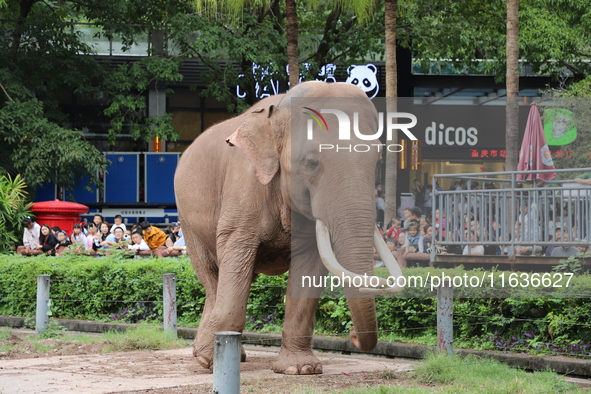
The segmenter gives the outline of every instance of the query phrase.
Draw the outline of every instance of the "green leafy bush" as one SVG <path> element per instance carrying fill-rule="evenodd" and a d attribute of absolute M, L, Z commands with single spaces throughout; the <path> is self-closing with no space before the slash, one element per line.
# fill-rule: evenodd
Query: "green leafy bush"
<path fill-rule="evenodd" d="M 15 250 L 15 246 L 19 243 L 22 235 L 22 220 L 30 214 L 29 210 L 32 204 L 27 201 L 26 185 L 19 174 L 13 178 L 9 175 L 2 175 L 0 178 L 0 253 L 10 252 Z"/>
<path fill-rule="evenodd" d="M 179 325 L 197 325 L 205 304 L 205 291 L 197 280 L 188 258 L 144 259 L 123 259 L 117 256 L 92 257 L 69 255 L 58 257 L 47 256 L 27 257 L 0 254 L 0 315 L 35 316 L 36 275 L 51 274 L 52 317 L 100 320 L 124 319 L 131 314 L 136 322 L 149 306 L 152 321 L 162 321 L 162 274 L 175 272 L 177 280 L 177 309 Z M 498 349 L 523 348 L 531 351 L 548 348 L 567 353 L 576 348 L 582 351 L 591 343 L 591 300 L 587 298 L 553 297 L 512 298 L 454 298 L 455 344 L 477 348 Z M 385 339 L 411 338 L 424 338 L 436 335 L 436 301 L 435 297 L 413 298 L 401 296 L 376 298 L 376 306 L 380 336 Z M 278 331 L 284 320 L 287 274 L 278 276 L 259 275 L 252 285 L 247 307 L 247 329 Z M 326 296 L 320 299 L 316 317 L 316 333 L 347 336 L 352 326 L 346 299 Z M 573 278 L 574 290 L 590 288 L 591 277 L 586 274 Z M 410 268 L 405 270 L 406 275 L 427 276 L 428 269 Z M 452 274 L 457 275 L 467 272 L 457 269 Z"/>

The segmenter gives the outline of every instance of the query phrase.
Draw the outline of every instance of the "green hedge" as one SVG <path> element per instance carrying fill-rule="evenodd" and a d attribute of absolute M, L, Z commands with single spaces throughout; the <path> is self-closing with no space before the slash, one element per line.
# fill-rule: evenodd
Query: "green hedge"
<path fill-rule="evenodd" d="M 51 284 L 52 316 L 59 318 L 90 319 L 107 319 L 125 309 L 135 307 L 138 301 L 143 301 L 162 315 L 162 273 L 175 273 L 177 278 L 178 315 L 188 321 L 196 321 L 201 311 L 205 298 L 205 293 L 201 285 L 197 282 L 192 268 L 187 259 L 122 259 L 117 256 L 96 258 L 77 256 L 52 257 L 48 256 L 26 257 L 2 256 L 0 260 L 0 298 L 0 314 L 34 316 L 35 312 L 36 284 L 37 275 L 46 274 L 51 276 Z"/>
<path fill-rule="evenodd" d="M 188 258 L 144 259 L 130 259 L 119 256 L 107 256 L 100 258 L 77 256 L 52 257 L 48 256 L 26 257 L 10 255 L 0 255 L 0 315 L 35 316 L 36 282 L 37 274 L 51 274 L 52 316 L 58 318 L 105 320 L 147 316 L 155 320 L 162 320 L 162 274 L 175 272 L 177 279 L 177 303 L 179 324 L 190 325 L 198 323 L 205 300 L 204 288 L 198 283 Z M 454 303 L 454 318 L 456 342 L 462 342 L 516 346 L 524 339 L 531 345 L 546 346 L 545 342 L 552 342 L 564 349 L 577 343 L 591 343 L 591 301 L 587 298 L 455 298 Z M 399 297 L 394 298 L 378 298 L 376 303 L 380 333 L 384 336 L 395 333 L 411 337 L 436 334 L 436 299 Z M 247 309 L 247 329 L 278 330 L 283 321 L 286 275 L 271 277 L 260 275 L 253 285 Z M 318 333 L 347 334 L 351 327 L 350 316 L 345 299 L 324 297 L 319 302 L 316 327 Z M 405 270 L 406 275 L 427 275 L 429 269 L 411 268 Z M 589 276 L 575 277 L 578 289 L 591 282 Z M 457 269 L 445 271 L 460 275 L 466 271 Z"/>

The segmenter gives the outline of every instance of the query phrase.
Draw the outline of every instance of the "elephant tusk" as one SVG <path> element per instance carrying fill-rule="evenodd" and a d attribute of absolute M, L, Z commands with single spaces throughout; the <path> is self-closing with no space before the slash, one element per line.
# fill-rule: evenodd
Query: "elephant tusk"
<path fill-rule="evenodd" d="M 338 277 L 347 278 L 352 284 L 354 278 L 358 277 L 367 281 L 372 282 L 372 278 L 377 278 L 378 282 L 376 288 L 359 288 L 359 291 L 364 293 L 381 294 L 387 294 L 400 292 L 402 288 L 395 287 L 391 288 L 389 287 L 386 279 L 373 276 L 366 276 L 354 273 L 344 268 L 337 260 L 331 245 L 329 232 L 327 227 L 321 220 L 317 219 L 316 222 L 316 236 L 319 254 L 323 263 L 330 273 Z M 395 266 L 400 270 L 400 269 L 394 259 Z"/>
<path fill-rule="evenodd" d="M 399 265 L 384 241 L 377 228 L 374 231 L 374 245 L 378 254 L 386 267 L 391 277 L 396 278 L 404 276 Z M 404 287 L 396 284 L 395 285 L 386 289 L 361 289 L 360 292 L 369 292 L 379 294 L 392 294 L 401 292 Z"/>

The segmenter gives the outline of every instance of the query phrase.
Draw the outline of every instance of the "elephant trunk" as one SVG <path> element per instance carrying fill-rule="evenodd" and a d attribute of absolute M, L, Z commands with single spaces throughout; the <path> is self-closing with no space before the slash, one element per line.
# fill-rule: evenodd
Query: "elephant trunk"
<path fill-rule="evenodd" d="M 321 260 L 331 274 L 341 278 L 348 303 L 353 325 L 351 332 L 351 338 L 356 347 L 363 351 L 369 351 L 375 347 L 378 337 L 375 302 L 373 294 L 401 292 L 402 288 L 397 286 L 390 287 L 387 280 L 373 276 L 373 259 L 374 247 L 387 261 L 386 266 L 394 278 L 402 275 L 401 271 L 376 228 L 376 215 L 374 189 L 374 177 L 366 176 L 375 170 L 375 163 L 366 162 L 357 157 L 345 156 L 334 168 L 324 167 L 324 173 L 332 176 L 327 177 L 322 189 L 313 189 L 311 193 L 312 207 L 312 214 L 316 221 L 316 240 Z"/>
<path fill-rule="evenodd" d="M 349 308 L 354 326 L 350 334 L 351 339 L 355 346 L 363 351 L 371 351 L 377 343 L 378 336 L 375 303 L 374 298 L 363 293 L 373 292 L 378 293 L 391 293 L 400 292 L 402 288 L 396 286 L 378 289 L 364 286 L 387 286 L 387 282 L 384 278 L 373 277 L 372 244 L 378 251 L 383 252 L 381 243 L 387 249 L 379 233 L 373 233 L 371 237 L 358 235 L 353 239 L 343 244 L 347 245 L 337 249 L 338 259 L 333 251 L 329 232 L 326 226 L 321 220 L 317 220 L 317 242 L 321 258 L 324 264 L 332 274 L 354 284 L 354 288 L 345 288 Z M 401 276 L 400 268 L 388 249 L 388 256 L 381 257 L 386 261 L 391 258 L 386 265 L 389 269 L 391 275 L 395 277 Z M 345 268 L 339 261 L 343 261 L 344 265 L 350 269 Z"/>
<path fill-rule="evenodd" d="M 359 349 L 367 352 L 373 350 L 377 344 L 378 336 L 378 329 L 376 317 L 376 313 L 375 300 L 373 298 L 352 298 L 348 297 L 347 300 L 352 320 L 354 325 L 350 333 L 350 337 L 354 345 Z"/>
<path fill-rule="evenodd" d="M 387 294 L 399 293 L 403 288 L 393 281 L 391 286 L 386 279 L 373 276 L 372 272 L 363 272 L 366 276 L 356 272 L 352 272 L 342 266 L 337 259 L 331 246 L 330 234 L 326 226 L 321 220 L 317 220 L 316 231 L 318 248 L 321 259 L 326 268 L 334 275 L 340 278 L 346 279 L 350 283 L 356 281 L 363 284 L 358 286 L 360 293 Z M 385 244 L 377 228 L 375 228 L 373 236 L 373 242 L 377 252 L 393 278 L 397 278 L 402 276 L 401 270 L 396 260 Z"/>
<path fill-rule="evenodd" d="M 372 193 L 350 193 L 361 185 L 366 186 L 364 181 L 359 181 L 353 187 L 345 188 L 346 185 L 333 185 L 332 191 L 339 190 L 343 186 L 343 193 L 335 193 L 341 197 L 338 204 L 324 205 L 320 206 L 313 204 L 314 211 L 323 214 L 316 215 L 316 234 L 318 249 L 323 263 L 332 275 L 342 278 L 345 283 L 344 287 L 353 324 L 350 336 L 356 347 L 363 351 L 370 351 L 376 346 L 378 337 L 375 302 L 372 294 L 364 294 L 363 289 L 396 292 L 401 289 L 390 290 L 385 279 L 373 276 L 373 254 L 375 241 L 374 233 L 376 229 L 375 222 L 375 201 Z M 370 182 L 365 181 L 369 184 L 368 190 L 373 190 Z M 356 190 L 366 190 L 365 186 Z M 354 286 L 347 286 L 350 282 Z"/>

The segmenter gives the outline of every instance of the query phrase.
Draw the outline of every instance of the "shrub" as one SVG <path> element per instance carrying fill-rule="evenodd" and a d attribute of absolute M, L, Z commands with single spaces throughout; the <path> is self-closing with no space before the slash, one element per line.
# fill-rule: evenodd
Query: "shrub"
<path fill-rule="evenodd" d="M 37 274 L 51 274 L 52 317 L 111 321 L 117 319 L 135 322 L 145 320 L 162 321 L 162 274 L 175 272 L 177 280 L 177 308 L 179 325 L 194 325 L 198 323 L 205 303 L 205 290 L 197 280 L 188 257 L 168 258 L 125 259 L 109 256 L 99 258 L 83 256 L 47 256 L 27 257 L 12 255 L 0 255 L 0 315 L 35 316 L 36 286 Z M 539 348 L 578 354 L 586 352 L 591 341 L 591 299 L 562 295 L 563 298 L 532 297 L 528 298 L 454 298 L 454 340 L 456 344 L 489 349 L 519 347 L 534 350 Z M 436 335 L 436 299 L 425 294 L 424 298 L 396 297 L 376 298 L 376 305 L 379 331 L 382 337 L 395 333 L 407 338 Z M 247 306 L 247 329 L 277 330 L 284 320 L 287 274 L 277 276 L 258 275 L 252 286 Z M 352 326 L 346 298 L 322 297 L 319 302 L 316 318 L 317 332 L 325 334 L 348 334 Z M 584 294 L 591 281 L 590 275 L 573 277 L 574 294 Z M 427 269 L 410 268 L 405 270 L 406 275 L 427 275 Z M 463 271 L 459 270 L 453 275 L 461 275 Z"/>
<path fill-rule="evenodd" d="M 27 201 L 26 185 L 19 174 L 13 178 L 8 175 L 0 175 L 0 253 L 6 253 L 15 250 L 16 245 L 19 243 L 22 237 L 22 220 L 30 214 L 29 210 L 33 204 Z"/>

